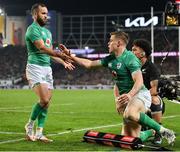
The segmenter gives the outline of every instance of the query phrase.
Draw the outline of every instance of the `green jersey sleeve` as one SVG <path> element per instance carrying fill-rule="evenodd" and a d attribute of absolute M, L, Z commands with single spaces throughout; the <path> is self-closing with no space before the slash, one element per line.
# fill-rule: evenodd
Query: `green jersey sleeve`
<path fill-rule="evenodd" d="M 104 58 L 100 60 L 102 66 L 107 67 L 108 67 L 108 63 L 112 60 L 115 59 L 115 55 L 113 54 L 111 54 L 109 55 Z"/>
<path fill-rule="evenodd" d="M 140 61 L 133 53 L 129 51 L 129 53 L 126 60 L 126 65 L 128 69 L 130 72 L 131 73 L 135 72 L 136 71 L 141 70 L 141 65 Z"/>
<path fill-rule="evenodd" d="M 37 29 L 39 28 L 35 28 L 31 27 L 28 29 L 27 36 L 30 40 L 32 43 L 37 40 L 38 40 L 42 39 L 41 32 Z"/>

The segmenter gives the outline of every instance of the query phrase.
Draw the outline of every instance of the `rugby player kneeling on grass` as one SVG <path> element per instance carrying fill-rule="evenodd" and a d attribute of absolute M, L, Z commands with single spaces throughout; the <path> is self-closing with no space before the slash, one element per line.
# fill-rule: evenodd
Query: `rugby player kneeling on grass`
<path fill-rule="evenodd" d="M 108 56 L 100 60 L 94 60 L 92 61 L 88 59 L 81 58 L 71 55 L 72 59 L 79 64 L 87 68 L 96 67 L 101 67 L 103 66 L 111 70 L 115 84 L 114 92 L 115 98 L 116 108 L 119 114 L 123 114 L 123 120 L 122 135 L 128 136 L 139 137 L 144 141 L 149 137 L 154 135 L 154 130 L 167 140 L 169 144 L 173 144 L 175 141 L 175 137 L 174 132 L 164 127 L 149 117 L 146 113 L 147 109 L 149 109 L 151 105 L 151 95 L 149 90 L 145 87 L 143 83 L 143 79 L 141 69 L 141 64 L 138 58 L 130 51 L 126 49 L 129 39 L 129 37 L 127 33 L 120 31 L 110 33 L 110 39 L 108 43 L 109 52 Z M 147 131 L 141 132 L 141 125 L 145 125 L 152 129 Z M 69 55 L 69 50 L 63 45 L 61 45 L 61 49 Z"/>

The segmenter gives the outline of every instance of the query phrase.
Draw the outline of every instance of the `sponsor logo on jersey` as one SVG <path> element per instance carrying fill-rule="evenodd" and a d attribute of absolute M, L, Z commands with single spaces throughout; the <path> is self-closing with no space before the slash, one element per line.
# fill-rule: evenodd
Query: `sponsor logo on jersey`
<path fill-rule="evenodd" d="M 117 63 L 117 66 L 116 64 L 117 69 L 120 69 L 122 64 L 121 63 Z"/>
<path fill-rule="evenodd" d="M 46 39 L 46 45 L 49 46 L 51 45 L 51 43 L 50 39 Z"/>
<path fill-rule="evenodd" d="M 113 70 L 112 72 L 112 76 L 115 77 L 117 77 L 117 72 Z"/>
<path fill-rule="evenodd" d="M 112 68 L 110 67 L 112 67 L 112 63 L 108 63 L 108 67 Z"/>
<path fill-rule="evenodd" d="M 142 71 L 141 69 L 142 73 L 146 74 L 144 73 L 146 73 L 146 69 L 142 69 Z"/>

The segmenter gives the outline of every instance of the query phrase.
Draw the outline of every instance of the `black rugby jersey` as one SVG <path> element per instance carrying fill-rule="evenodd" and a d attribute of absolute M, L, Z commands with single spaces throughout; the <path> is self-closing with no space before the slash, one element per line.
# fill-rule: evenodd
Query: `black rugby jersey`
<path fill-rule="evenodd" d="M 160 76 L 160 72 L 155 64 L 153 63 L 149 60 L 147 60 L 145 64 L 141 67 L 141 69 L 143 76 L 144 83 L 147 89 L 150 89 L 151 88 L 150 83 L 151 81 L 155 80 L 159 80 Z"/>

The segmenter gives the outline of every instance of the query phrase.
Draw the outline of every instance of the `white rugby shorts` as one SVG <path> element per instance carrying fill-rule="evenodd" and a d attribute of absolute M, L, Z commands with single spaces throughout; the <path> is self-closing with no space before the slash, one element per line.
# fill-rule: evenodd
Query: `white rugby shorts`
<path fill-rule="evenodd" d="M 140 90 L 135 96 L 134 98 L 136 98 L 140 99 L 143 103 L 144 105 L 146 110 L 148 110 L 150 108 L 151 104 L 151 99 L 152 101 L 151 95 L 149 90 Z"/>
<path fill-rule="evenodd" d="M 53 89 L 53 83 L 52 70 L 50 66 L 46 67 L 47 66 L 43 66 L 32 64 L 27 64 L 26 69 L 26 76 L 30 86 L 32 88 L 37 85 L 42 83 L 46 83 L 48 85 L 48 89 Z"/>

